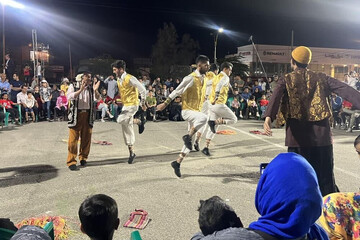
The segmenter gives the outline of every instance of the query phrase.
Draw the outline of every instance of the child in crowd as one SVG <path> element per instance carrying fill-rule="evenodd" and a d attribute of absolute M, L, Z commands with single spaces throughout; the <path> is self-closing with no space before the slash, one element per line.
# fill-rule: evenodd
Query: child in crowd
<path fill-rule="evenodd" d="M 34 109 L 33 109 L 35 105 L 36 101 L 32 93 L 28 91 L 27 96 L 25 103 L 26 107 L 25 108 L 25 114 L 26 122 L 30 121 L 29 120 L 29 114 L 30 112 L 33 121 L 34 123 L 36 119 L 35 118 Z"/>
<path fill-rule="evenodd" d="M 251 96 L 248 102 L 248 106 L 249 112 L 253 117 L 259 117 L 258 108 L 258 106 L 256 102 L 255 96 Z"/>
<path fill-rule="evenodd" d="M 66 114 L 68 106 L 68 101 L 66 96 L 65 95 L 65 91 L 63 90 L 60 91 L 60 95 L 57 99 L 56 105 L 55 109 L 58 117 L 60 116 L 61 117 L 64 119 L 66 116 Z"/>
<path fill-rule="evenodd" d="M 102 89 L 101 92 L 101 98 L 97 103 L 97 104 L 96 108 L 102 112 L 101 115 L 101 122 L 105 122 L 104 117 L 105 119 L 106 113 L 111 119 L 115 117 L 110 113 L 109 107 L 112 101 L 112 100 L 108 95 L 107 97 L 107 93 L 106 89 Z"/>
<path fill-rule="evenodd" d="M 204 201 L 201 199 L 199 210 L 198 208 L 199 213 L 199 217 L 198 222 L 203 235 L 205 236 L 213 234 L 214 232 L 223 230 L 231 227 L 238 228 L 243 228 L 243 225 L 240 219 L 236 214 L 232 207 L 226 204 L 219 196 L 214 196 Z"/>
<path fill-rule="evenodd" d="M 2 99 L 0 99 L 0 105 L 4 107 L 6 111 L 10 113 L 10 118 L 14 120 L 16 125 L 20 125 L 19 120 L 19 112 L 18 110 L 13 108 L 12 106 L 18 105 L 20 104 L 15 103 L 8 99 L 8 95 L 7 93 L 3 93 L 2 95 Z"/>
<path fill-rule="evenodd" d="M 262 97 L 260 101 L 259 101 L 261 113 L 261 117 L 263 120 L 265 112 L 268 104 L 269 102 L 266 97 L 266 95 L 262 95 Z"/>
<path fill-rule="evenodd" d="M 243 117 L 242 116 L 240 109 L 240 104 L 238 100 L 238 98 L 234 97 L 234 98 L 231 104 L 231 108 L 233 112 L 234 112 L 238 119 Z"/>
<path fill-rule="evenodd" d="M 98 194 L 89 197 L 82 203 L 80 207 L 78 212 L 81 224 L 81 231 L 87 235 L 93 240 L 109 240 L 113 239 L 114 231 L 117 230 L 120 223 L 118 216 L 118 210 L 117 205 L 115 200 L 108 196 L 103 194 Z"/>

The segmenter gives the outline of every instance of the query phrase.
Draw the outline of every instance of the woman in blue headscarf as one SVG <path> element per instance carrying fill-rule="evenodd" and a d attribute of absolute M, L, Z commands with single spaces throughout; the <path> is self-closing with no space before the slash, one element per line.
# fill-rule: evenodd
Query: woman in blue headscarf
<path fill-rule="evenodd" d="M 319 187 L 315 171 L 307 161 L 301 156 L 295 153 L 282 153 L 272 160 L 265 170 L 259 181 L 256 192 L 255 203 L 258 212 L 261 216 L 258 220 L 250 224 L 249 229 L 253 230 L 265 239 L 317 239 L 328 239 L 326 232 L 315 223 L 321 214 L 322 206 L 322 196 Z"/>

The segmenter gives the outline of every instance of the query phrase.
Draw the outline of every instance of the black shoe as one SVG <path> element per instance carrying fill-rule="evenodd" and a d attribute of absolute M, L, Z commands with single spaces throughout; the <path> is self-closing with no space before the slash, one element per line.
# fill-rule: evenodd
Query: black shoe
<path fill-rule="evenodd" d="M 194 145 L 194 149 L 197 151 L 200 151 L 199 144 L 199 143 L 195 141 Z"/>
<path fill-rule="evenodd" d="M 176 161 L 173 161 L 171 164 L 171 165 L 173 168 L 176 175 L 176 176 L 180 178 L 181 176 L 180 168 L 180 164 Z"/>
<path fill-rule="evenodd" d="M 75 165 L 77 164 L 72 164 L 74 165 L 70 165 L 69 168 L 71 171 L 77 171 L 80 169 Z"/>
<path fill-rule="evenodd" d="M 182 139 L 183 139 L 185 146 L 190 150 L 192 150 L 192 140 L 189 134 L 185 135 L 184 135 Z"/>
<path fill-rule="evenodd" d="M 208 125 L 209 125 L 211 131 L 216 134 L 215 125 L 215 121 L 208 121 Z"/>
<path fill-rule="evenodd" d="M 134 153 L 133 153 L 131 154 L 130 155 L 128 160 L 128 164 L 132 164 L 135 158 L 136 158 L 136 154 Z"/>
<path fill-rule="evenodd" d="M 209 156 L 210 156 L 210 153 L 208 148 L 206 147 L 201 151 L 204 155 Z"/>
<path fill-rule="evenodd" d="M 80 164 L 82 167 L 86 167 L 87 165 L 87 164 L 86 160 L 82 160 L 81 159 Z"/>
<path fill-rule="evenodd" d="M 143 112 L 140 116 L 139 132 L 139 134 L 142 134 L 144 132 L 146 119 L 145 120 L 144 114 Z"/>

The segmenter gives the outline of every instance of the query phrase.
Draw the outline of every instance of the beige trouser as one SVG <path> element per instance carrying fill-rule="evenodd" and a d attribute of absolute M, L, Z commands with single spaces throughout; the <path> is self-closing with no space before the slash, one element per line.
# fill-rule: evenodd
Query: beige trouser
<path fill-rule="evenodd" d="M 189 129 L 193 128 L 197 129 L 201 129 L 207 122 L 207 115 L 203 114 L 205 113 L 189 110 L 182 110 L 182 116 L 184 120 L 188 122 Z M 184 145 L 181 151 L 183 153 L 187 154 L 191 151 Z"/>
<path fill-rule="evenodd" d="M 133 125 L 134 116 L 138 109 L 138 106 L 124 106 L 121 113 L 118 117 L 117 119 L 117 123 L 121 124 L 122 126 L 123 135 L 125 144 L 128 146 L 130 145 L 134 145 L 135 141 L 135 136 L 134 132 Z"/>

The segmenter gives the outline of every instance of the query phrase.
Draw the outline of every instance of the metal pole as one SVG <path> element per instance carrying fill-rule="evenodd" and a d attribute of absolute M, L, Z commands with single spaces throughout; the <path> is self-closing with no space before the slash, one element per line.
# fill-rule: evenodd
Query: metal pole
<path fill-rule="evenodd" d="M 250 40 L 253 46 L 253 47 L 255 50 L 260 63 L 263 71 L 265 75 L 265 77 L 268 83 L 268 79 L 267 74 L 264 67 L 261 59 L 258 52 L 256 47 L 253 41 L 252 36 L 251 36 L 249 40 Z"/>
<path fill-rule="evenodd" d="M 214 46 L 214 63 L 216 64 L 217 63 L 216 52 L 218 37 L 219 33 L 218 31 L 215 37 Z"/>
<path fill-rule="evenodd" d="M 70 81 L 73 77 L 72 68 L 72 61 L 71 50 L 71 46 L 69 42 L 69 57 L 70 71 Z"/>
<path fill-rule="evenodd" d="M 2 4 L 2 33 L 3 49 L 3 73 L 5 73 L 5 67 L 6 63 L 5 56 L 5 4 Z"/>
<path fill-rule="evenodd" d="M 291 52 L 293 50 L 294 42 L 294 32 L 292 29 L 291 38 Z"/>

